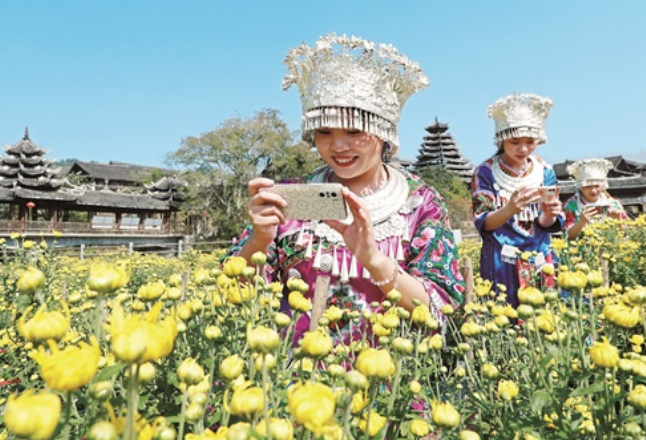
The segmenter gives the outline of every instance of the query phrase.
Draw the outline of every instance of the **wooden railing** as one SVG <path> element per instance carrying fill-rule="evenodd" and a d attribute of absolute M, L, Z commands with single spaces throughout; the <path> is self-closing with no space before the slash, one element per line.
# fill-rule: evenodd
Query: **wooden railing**
<path fill-rule="evenodd" d="M 116 223 L 107 225 L 103 224 L 99 226 L 90 222 L 65 222 L 43 221 L 16 221 L 0 220 L 0 234 L 4 234 L 16 232 L 23 233 L 50 233 L 55 230 L 63 233 L 74 234 L 94 234 L 99 235 L 106 234 L 129 235 L 139 234 L 148 235 L 181 234 L 186 234 L 187 229 L 185 225 L 178 225 L 172 228 L 169 224 L 165 224 L 158 226 L 148 226 L 141 223 L 137 228 L 132 225 L 121 225 Z"/>

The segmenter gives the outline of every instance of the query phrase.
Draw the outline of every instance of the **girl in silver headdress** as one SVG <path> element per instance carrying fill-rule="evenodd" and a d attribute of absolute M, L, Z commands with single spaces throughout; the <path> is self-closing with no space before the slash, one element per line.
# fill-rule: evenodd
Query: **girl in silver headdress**
<path fill-rule="evenodd" d="M 369 310 L 372 303 L 382 301 L 394 287 L 402 293 L 400 305 L 411 311 L 415 300 L 427 306 L 438 321 L 443 319 L 440 309 L 445 305 L 461 304 L 464 284 L 459 271 L 458 254 L 444 202 L 438 193 L 418 178 L 386 164 L 398 148 L 397 124 L 402 106 L 409 96 L 427 85 L 427 80 L 418 65 L 397 52 L 392 46 L 380 45 L 354 37 L 328 35 L 321 38 L 314 47 L 302 46 L 292 50 L 287 57 L 288 73 L 284 82 L 285 89 L 295 83 L 300 90 L 304 113 L 302 125 L 304 139 L 313 142 L 326 165 L 311 174 L 288 181 L 301 183 L 336 182 L 344 185 L 343 194 L 353 221 L 288 220 L 283 214 L 284 200 L 279 195 L 259 189 L 275 184 L 271 180 L 260 178 L 250 181 L 248 210 L 251 223 L 232 252 L 249 259 L 255 251 L 268 253 L 266 272 L 270 280 L 287 281 L 291 277 L 301 278 L 310 286 L 309 297 L 313 295 L 318 277 L 328 277 L 327 304 L 356 311 Z M 310 316 L 305 316 L 297 324 L 298 334 L 310 327 Z"/>
<path fill-rule="evenodd" d="M 516 94 L 499 99 L 488 108 L 488 116 L 494 119 L 496 127 L 495 141 L 499 152 L 476 168 L 472 183 L 474 222 L 483 240 L 480 268 L 481 277 L 506 286 L 507 302 L 518 307 L 517 291 L 520 287 L 540 281 L 547 287 L 553 286 L 553 269 L 549 277 L 542 276 L 541 268 L 554 264 L 554 255 L 550 247 L 550 234 L 562 230 L 564 221 L 561 204 L 558 198 L 558 188 L 554 188 L 552 197 L 544 199 L 544 192 L 540 187 L 556 187 L 557 179 L 551 166 L 533 153 L 538 145 L 546 142 L 544 124 L 552 104 L 550 99 L 531 94 Z"/>
<path fill-rule="evenodd" d="M 620 202 L 608 194 L 606 190 L 608 185 L 607 174 L 612 167 L 612 163 L 605 159 L 599 158 L 576 161 L 567 168 L 568 172 L 576 179 L 577 192 L 564 203 L 565 223 L 569 239 L 574 240 L 587 225 L 596 218 L 607 217 L 624 220 L 628 218 Z"/>

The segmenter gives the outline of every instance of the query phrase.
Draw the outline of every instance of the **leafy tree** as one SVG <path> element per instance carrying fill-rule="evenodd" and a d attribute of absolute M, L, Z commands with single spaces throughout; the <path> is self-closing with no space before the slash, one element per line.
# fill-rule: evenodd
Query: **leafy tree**
<path fill-rule="evenodd" d="M 452 227 L 461 229 L 465 228 L 470 229 L 472 226 L 472 209 L 471 196 L 468 185 L 460 179 L 458 175 L 438 166 L 434 166 L 423 169 L 417 173 L 424 181 L 435 188 L 444 198 L 446 202 Z"/>
<path fill-rule="evenodd" d="M 188 190 L 182 208 L 189 217 L 194 219 L 194 225 L 199 235 L 210 238 L 227 239 L 239 235 L 247 220 L 246 209 L 248 182 L 269 168 L 270 177 L 277 179 L 291 175 L 299 175 L 310 171 L 316 163 L 316 155 L 303 145 L 295 142 L 295 134 L 291 132 L 277 110 L 265 109 L 255 113 L 252 118 L 232 117 L 214 129 L 199 136 L 190 136 L 182 140 L 180 148 L 167 156 L 167 162 L 185 170 L 182 178 L 188 182 Z"/>

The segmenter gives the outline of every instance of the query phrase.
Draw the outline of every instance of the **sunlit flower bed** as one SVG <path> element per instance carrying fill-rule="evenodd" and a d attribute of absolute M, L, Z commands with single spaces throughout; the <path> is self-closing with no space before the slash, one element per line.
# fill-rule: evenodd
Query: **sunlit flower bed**
<path fill-rule="evenodd" d="M 285 299 L 282 284 L 264 284 L 258 274 L 265 257 L 257 255 L 251 268 L 235 257 L 220 267 L 219 255 L 186 254 L 180 259 L 125 254 L 84 261 L 53 256 L 46 246 L 16 238 L 21 248 L 0 267 L 0 438 L 109 440 L 114 439 L 396 439 L 431 438 L 454 439 L 645 439 L 646 415 L 646 356 L 642 355 L 645 331 L 646 275 L 644 218 L 635 221 L 599 223 L 573 243 L 555 240 L 561 267 L 545 266 L 543 271 L 557 271 L 559 290 L 543 291 L 529 286 L 518 293 L 522 304 L 516 311 L 504 304 L 504 287 L 476 279 L 474 301 L 459 310 L 445 309 L 441 324 L 422 305 L 409 312 L 395 306 L 401 293 L 394 291 L 371 312 L 358 313 L 330 307 L 316 329 L 306 334 L 297 347 L 293 347 L 294 322 L 312 307 L 299 280 L 289 281 Z M 340 335 L 341 322 L 348 326 L 367 326 L 360 341 L 347 341 Z M 476 261 L 476 245 L 466 251 Z"/>

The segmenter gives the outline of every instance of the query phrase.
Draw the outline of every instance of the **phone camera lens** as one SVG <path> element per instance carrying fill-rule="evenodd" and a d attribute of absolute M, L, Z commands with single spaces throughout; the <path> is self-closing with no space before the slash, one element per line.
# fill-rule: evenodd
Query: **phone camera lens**
<path fill-rule="evenodd" d="M 319 196 L 323 198 L 324 196 L 325 198 L 325 193 L 324 192 L 320 192 L 319 195 Z"/>
<path fill-rule="evenodd" d="M 331 197 L 336 198 L 337 196 L 338 195 L 334 192 L 332 192 L 331 195 Z"/>

